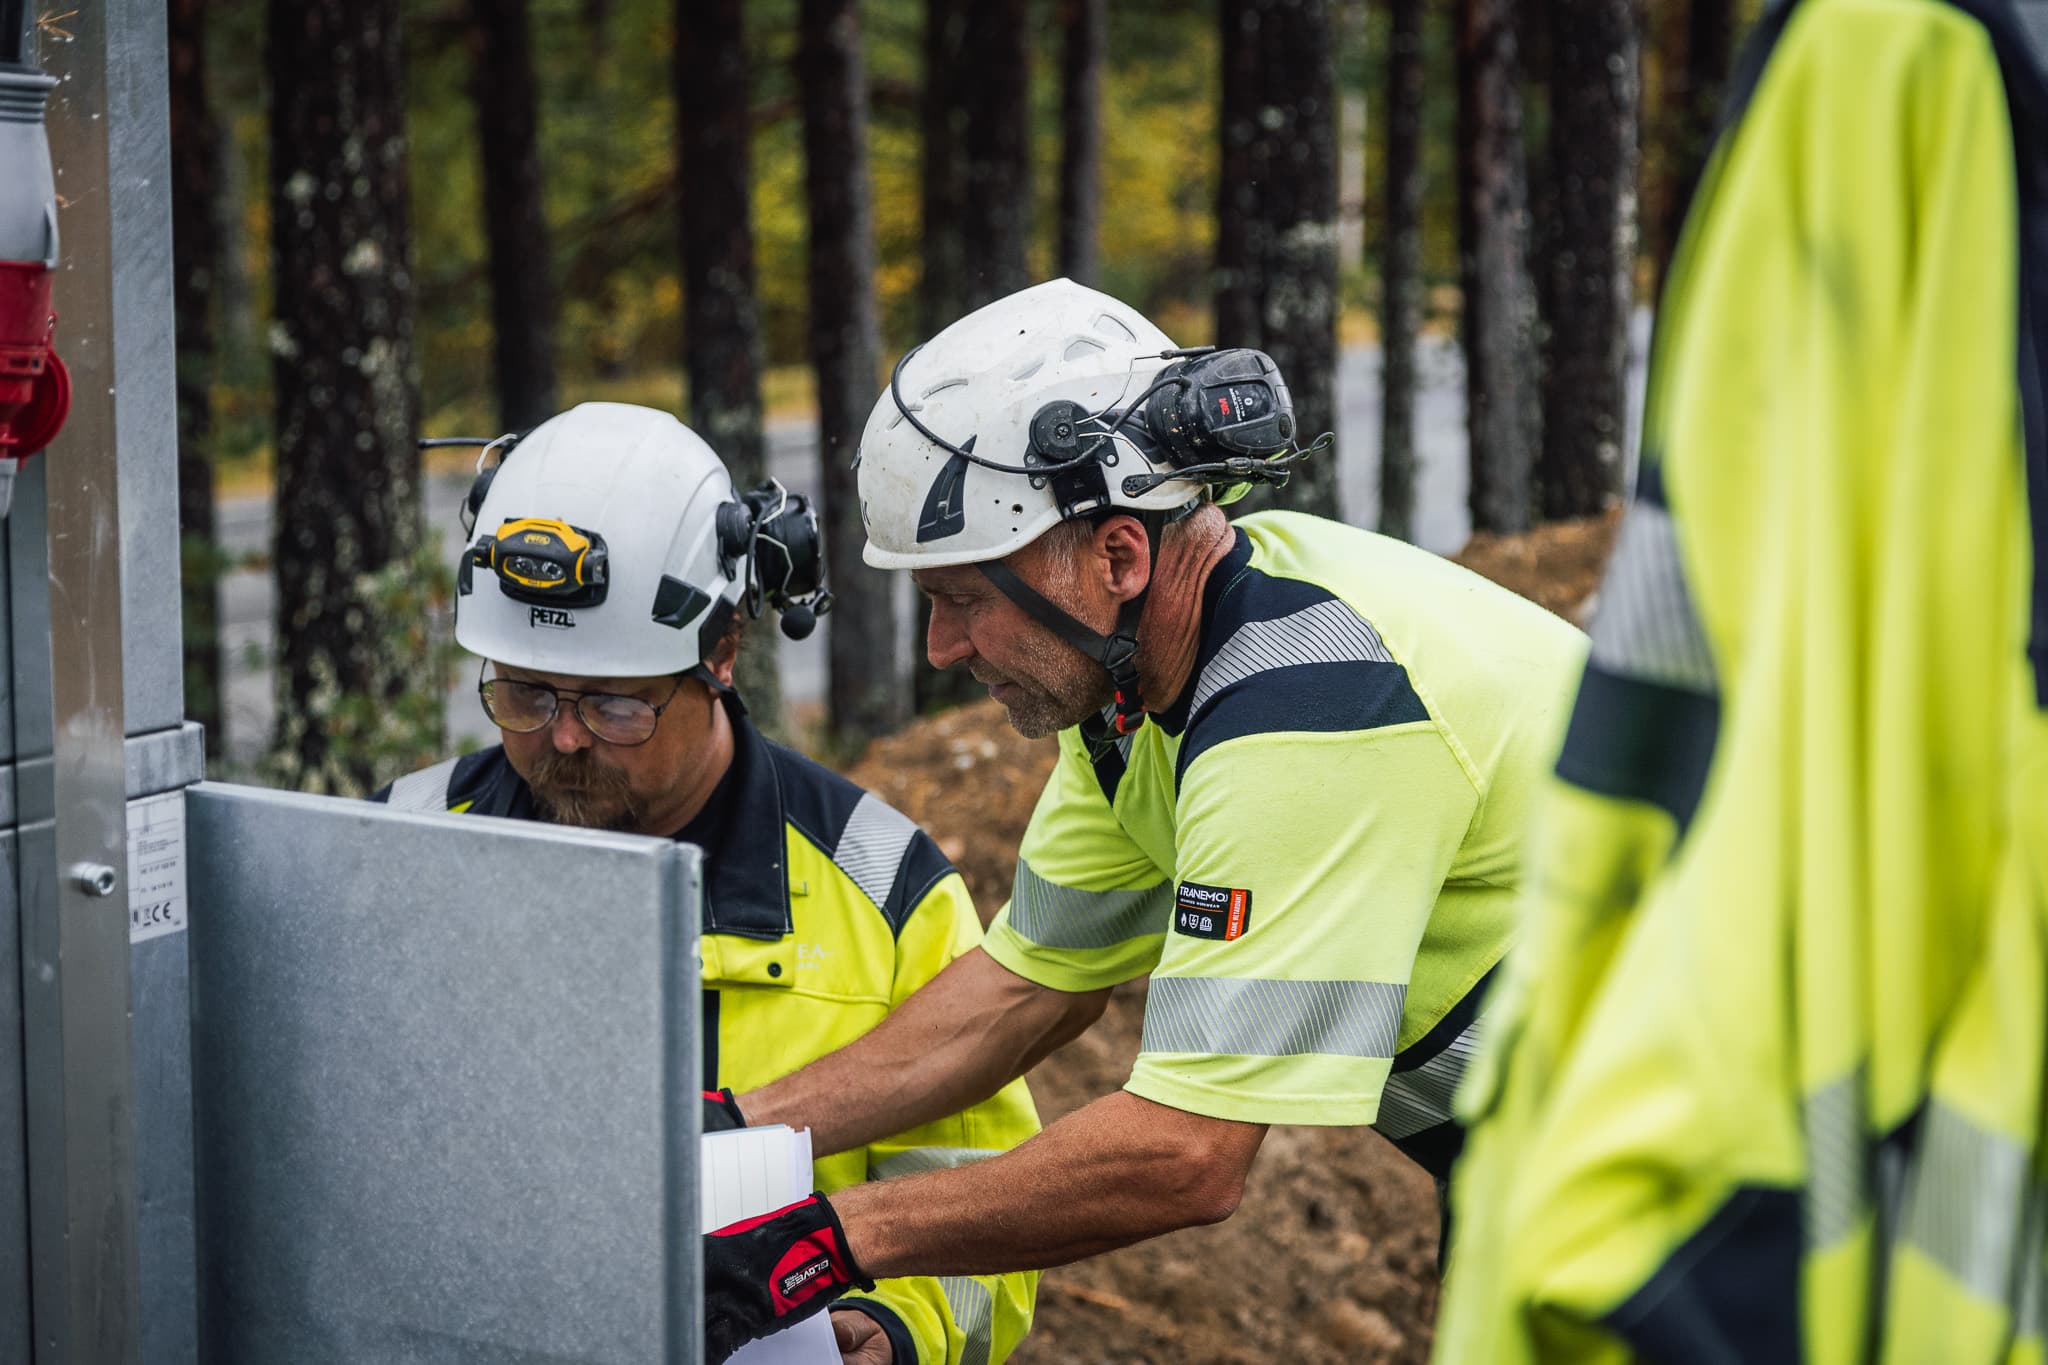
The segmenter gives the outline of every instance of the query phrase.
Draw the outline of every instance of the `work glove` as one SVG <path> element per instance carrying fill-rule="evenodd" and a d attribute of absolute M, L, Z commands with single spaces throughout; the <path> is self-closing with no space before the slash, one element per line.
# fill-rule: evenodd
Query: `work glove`
<path fill-rule="evenodd" d="M 703 1107 L 701 1131 L 707 1133 L 737 1130 L 749 1126 L 738 1106 L 733 1092 L 728 1088 L 702 1091 Z"/>
<path fill-rule="evenodd" d="M 828 1304 L 852 1286 L 872 1291 L 874 1284 L 852 1261 L 838 1215 L 821 1192 L 804 1200 L 705 1234 L 703 1251 L 706 1365 L 722 1365 L 740 1346 L 824 1310 Z"/>

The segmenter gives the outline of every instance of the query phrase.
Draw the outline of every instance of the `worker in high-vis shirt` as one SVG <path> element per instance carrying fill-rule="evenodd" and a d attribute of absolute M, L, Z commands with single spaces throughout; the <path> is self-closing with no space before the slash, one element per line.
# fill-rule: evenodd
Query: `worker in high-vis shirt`
<path fill-rule="evenodd" d="M 1455 1235 L 1435 1353 L 1442 1362 L 1940 1362 L 2041 1361 L 2048 1282 L 2042 1130 L 2048 1011 L 2048 385 L 2048 94 L 2015 7 L 1993 0 L 1799 0 L 1762 18 L 1682 236 L 1656 321 L 1640 483 L 1598 601 L 1589 664 L 1555 777 L 1538 806 L 1530 926 L 1459 1104 L 1476 1123 L 1453 1193 Z"/>
<path fill-rule="evenodd" d="M 766 605 L 781 609 L 785 632 L 803 635 L 824 600 L 817 523 L 806 501 L 772 484 L 740 495 L 712 449 L 669 414 L 636 406 L 588 403 L 546 422 L 499 452 L 467 502 L 474 528 L 458 566 L 456 640 L 484 660 L 478 694 L 503 743 L 402 777 L 380 796 L 398 807 L 557 822 L 673 838 L 703 849 L 702 1027 L 706 1128 L 733 1127 L 728 1096 L 766 1084 L 865 1033 L 980 940 L 980 923 L 962 879 L 928 836 L 882 800 L 756 731 L 731 683 L 743 625 Z M 846 1365 L 999 1361 L 1030 1328 L 1037 1276 L 883 1278 L 834 1303 L 833 1328 Z M 812 1174 L 821 1192 L 999 1153 L 1039 1130 L 1035 1110 L 1021 1081 L 819 1155 Z"/>
<path fill-rule="evenodd" d="M 1113 986 L 1151 973 L 1140 1054 L 1123 1090 L 1097 1099 L 1010 1153 L 968 1166 L 848 1190 L 706 1237 L 709 1358 L 823 1305 L 866 1275 L 983 1274 L 1055 1265 L 1231 1214 L 1270 1124 L 1374 1125 L 1440 1178 L 1460 1143 L 1449 1100 L 1478 1033 L 1485 987 L 1514 937 L 1527 803 L 1560 738 L 1584 639 L 1564 621 L 1442 558 L 1330 520 L 1273 512 L 1229 521 L 1216 502 L 1247 482 L 1276 482 L 1302 453 L 1284 380 L 1258 351 L 1184 352 L 1133 308 L 1062 279 L 999 300 L 955 323 L 901 361 L 867 424 L 856 463 L 871 565 L 909 570 L 931 605 L 928 650 L 934 665 L 969 668 L 1026 736 L 1058 735 L 1058 760 L 1023 839 L 1011 898 L 984 940 L 857 1044 L 735 1101 L 748 1121 L 805 1125 L 824 1151 L 851 1147 L 991 1093 L 1096 1020 Z"/>

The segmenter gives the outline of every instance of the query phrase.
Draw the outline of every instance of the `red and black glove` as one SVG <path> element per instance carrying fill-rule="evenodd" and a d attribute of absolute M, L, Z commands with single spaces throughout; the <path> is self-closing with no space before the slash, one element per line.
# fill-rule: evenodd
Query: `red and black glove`
<path fill-rule="evenodd" d="M 838 1215 L 821 1192 L 807 1199 L 704 1235 L 704 1292 L 707 1365 L 721 1365 L 742 1345 L 821 1311 L 850 1287 L 873 1290 L 873 1281 L 862 1274 L 852 1260 Z"/>
<path fill-rule="evenodd" d="M 707 1133 L 737 1130 L 749 1126 L 741 1113 L 733 1093 L 728 1087 L 702 1091 L 703 1107 L 701 1131 Z"/>

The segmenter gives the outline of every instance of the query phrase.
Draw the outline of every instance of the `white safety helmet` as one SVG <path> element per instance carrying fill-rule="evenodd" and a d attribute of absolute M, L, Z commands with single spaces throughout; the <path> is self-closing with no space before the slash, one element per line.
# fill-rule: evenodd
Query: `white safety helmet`
<path fill-rule="evenodd" d="M 959 319 L 904 359 L 892 381 L 903 407 L 888 389 L 881 394 L 864 429 L 856 464 L 868 564 L 889 570 L 935 567 L 1000 559 L 1030 543 L 1064 518 L 1052 481 L 974 464 L 927 437 L 931 431 L 991 462 L 1021 468 L 1033 450 L 1032 423 L 1049 404 L 1068 399 L 1087 415 L 1126 409 L 1145 393 L 1175 348 L 1164 332 L 1127 304 L 1068 280 L 1055 279 L 1007 296 Z M 1125 476 L 1171 470 L 1167 464 L 1152 464 L 1139 444 L 1118 438 L 1101 508 L 1169 511 L 1186 505 L 1202 491 L 1199 483 L 1173 478 L 1136 494 L 1125 492 Z"/>
<path fill-rule="evenodd" d="M 1136 658 L 1145 591 L 1123 601 L 1111 632 L 1097 632 L 1039 593 L 1003 561 L 1064 520 L 1126 513 L 1137 516 L 1155 553 L 1164 522 L 1221 490 L 1226 499 L 1253 482 L 1283 484 L 1292 465 L 1327 443 L 1294 450 L 1294 414 L 1287 388 L 1270 356 L 1249 349 L 1179 348 L 1136 310 L 1102 293 L 1061 278 L 1009 295 L 964 317 L 900 360 L 867 422 L 856 463 L 868 565 L 895 570 L 973 565 L 1026 613 L 1107 670 L 1113 686 L 1116 729 L 1128 733 L 1144 715 Z"/>
<path fill-rule="evenodd" d="M 723 463 L 702 439 L 667 412 L 625 404 L 585 403 L 542 424 L 517 441 L 497 466 L 480 472 L 481 502 L 472 490 L 473 529 L 458 566 L 455 637 L 462 647 L 485 658 L 538 671 L 605 677 L 657 676 L 690 670 L 711 656 L 741 606 L 757 615 L 762 597 L 785 609 L 809 587 L 811 606 L 824 610 L 817 582 L 815 521 L 806 501 L 770 485 L 741 499 Z M 755 573 L 776 517 L 809 526 L 807 583 L 792 584 L 787 557 L 779 562 L 777 589 L 762 594 Z"/>

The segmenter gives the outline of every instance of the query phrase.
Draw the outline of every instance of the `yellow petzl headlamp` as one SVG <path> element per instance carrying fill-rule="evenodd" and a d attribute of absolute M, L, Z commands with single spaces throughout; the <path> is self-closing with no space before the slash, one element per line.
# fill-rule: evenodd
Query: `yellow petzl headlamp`
<path fill-rule="evenodd" d="M 470 551 L 473 565 L 493 571 L 507 596 L 532 604 L 574 608 L 591 607 L 603 601 L 608 587 L 607 551 L 602 536 L 551 518 L 522 518 L 503 522 L 495 536 L 478 541 Z"/>

